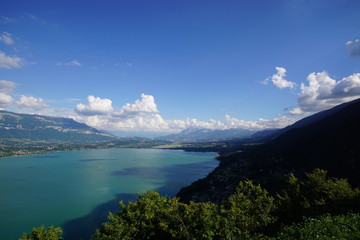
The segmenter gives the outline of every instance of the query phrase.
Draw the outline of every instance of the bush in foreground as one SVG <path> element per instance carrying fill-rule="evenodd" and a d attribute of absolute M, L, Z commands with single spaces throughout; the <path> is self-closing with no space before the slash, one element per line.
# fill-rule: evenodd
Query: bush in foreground
<path fill-rule="evenodd" d="M 284 227 L 277 235 L 276 239 L 281 240 L 290 240 L 295 239 L 299 240 L 318 239 L 337 239 L 356 240 L 360 239 L 360 214 L 347 214 L 349 215 L 332 216 L 328 215 L 324 215 L 318 218 L 307 218 L 304 223 Z"/>
<path fill-rule="evenodd" d="M 223 239 L 246 238 L 258 229 L 267 225 L 276 219 L 269 214 L 274 210 L 275 205 L 272 197 L 268 196 L 267 191 L 249 181 L 245 181 L 240 183 L 235 193 L 221 206 L 209 202 L 203 203 L 190 202 L 189 204 L 180 203 L 178 198 L 171 198 L 161 197 L 157 192 L 149 191 L 140 195 L 137 201 L 131 203 L 126 206 L 120 201 L 122 211 L 116 214 L 110 214 L 108 222 L 98 229 L 92 238 L 93 240 L 120 239 Z"/>
<path fill-rule="evenodd" d="M 41 226 L 39 227 L 33 228 L 31 234 L 24 233 L 22 237 L 18 240 L 62 240 L 63 238 L 59 236 L 61 236 L 63 231 L 60 227 L 56 228 L 53 226 L 51 226 L 46 229 L 45 226 Z"/>
<path fill-rule="evenodd" d="M 352 188 L 346 179 L 326 178 L 327 170 L 316 169 L 312 172 L 306 174 L 306 179 L 302 181 L 297 178 L 292 174 L 290 174 L 288 182 L 288 187 L 279 194 L 277 200 L 278 208 L 277 212 L 280 222 L 287 224 L 300 221 L 305 217 L 314 217 L 329 213 L 333 215 L 338 215 L 350 212 L 359 212 L 360 204 L 360 190 L 356 188 Z"/>

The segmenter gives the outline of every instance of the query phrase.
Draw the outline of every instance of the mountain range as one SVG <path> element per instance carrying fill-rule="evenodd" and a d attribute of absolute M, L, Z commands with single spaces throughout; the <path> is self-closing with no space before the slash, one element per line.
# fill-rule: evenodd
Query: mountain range
<path fill-rule="evenodd" d="M 42 144 L 79 143 L 90 143 L 112 141 L 117 139 L 117 137 L 107 133 L 102 132 L 85 124 L 77 122 L 69 118 L 53 117 L 40 115 L 22 114 L 4 111 L 0 111 L 0 143 L 4 145 Z"/>
<path fill-rule="evenodd" d="M 242 139 L 250 136 L 256 132 L 244 129 L 233 129 L 219 130 L 196 128 L 188 128 L 177 134 L 172 134 L 155 138 L 158 140 L 170 141 L 176 143 L 188 143 L 211 142 L 217 142 L 227 140 Z"/>

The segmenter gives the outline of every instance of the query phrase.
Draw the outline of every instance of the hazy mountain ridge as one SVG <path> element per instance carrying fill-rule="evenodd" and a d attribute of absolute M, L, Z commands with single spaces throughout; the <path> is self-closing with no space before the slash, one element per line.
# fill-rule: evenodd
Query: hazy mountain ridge
<path fill-rule="evenodd" d="M 41 141 L 46 142 L 72 143 L 87 142 L 97 142 L 112 141 L 117 139 L 116 137 L 110 134 L 102 132 L 85 124 L 77 122 L 69 118 L 53 117 L 40 115 L 22 114 L 4 111 L 0 111 L 0 132 L 2 143 L 9 141 L 13 143 L 26 141 L 26 142 L 31 143 L 32 141 L 37 142 Z"/>
<path fill-rule="evenodd" d="M 235 129 L 220 130 L 192 128 L 188 128 L 177 134 L 172 134 L 165 136 L 156 138 L 156 139 L 170 141 L 178 143 L 182 143 L 203 142 L 214 142 L 226 140 L 246 138 L 254 134 L 254 131 L 243 129 Z"/>

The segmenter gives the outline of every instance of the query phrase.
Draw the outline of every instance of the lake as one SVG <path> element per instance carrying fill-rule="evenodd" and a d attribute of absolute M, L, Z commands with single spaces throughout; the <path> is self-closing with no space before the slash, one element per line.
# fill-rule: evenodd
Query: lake
<path fill-rule="evenodd" d="M 102 222 L 106 221 L 106 217 L 109 211 L 119 211 L 118 200 L 130 201 L 136 199 L 136 193 L 141 193 L 147 190 L 156 190 L 163 195 L 174 196 L 180 189 L 205 176 L 219 165 L 215 159 L 216 153 L 198 153 L 175 150 L 145 149 L 102 149 L 100 150 L 91 150 L 49 153 L 41 155 L 4 158 L 0 159 L 0 240 L 17 239 L 25 232 L 31 232 L 31 228 L 42 224 L 46 226 L 53 225 L 64 228 L 64 239 L 87 239 Z"/>

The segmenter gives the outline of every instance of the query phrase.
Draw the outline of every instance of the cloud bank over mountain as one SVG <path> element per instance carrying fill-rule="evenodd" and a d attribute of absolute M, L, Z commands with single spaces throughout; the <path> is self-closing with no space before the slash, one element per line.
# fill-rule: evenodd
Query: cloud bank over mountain
<path fill-rule="evenodd" d="M 103 129 L 130 131 L 136 130 L 141 131 L 166 132 L 177 132 L 189 128 L 225 129 L 238 128 L 253 130 L 260 130 L 270 128 L 277 128 L 284 127 L 293 123 L 296 119 L 285 116 L 281 116 L 270 120 L 264 119 L 260 119 L 256 121 L 248 121 L 242 120 L 226 115 L 224 117 L 225 121 L 210 119 L 206 121 L 203 121 L 193 118 L 170 120 L 164 119 L 160 113 L 155 102 L 154 96 L 145 94 L 141 94 L 141 99 L 137 99 L 134 103 L 128 103 L 119 109 L 114 111 L 111 106 L 111 100 L 107 99 L 103 99 L 89 95 L 87 104 L 78 104 L 75 111 L 80 114 L 73 116 L 75 120 L 83 122 L 91 126 Z"/>
<path fill-rule="evenodd" d="M 73 110 L 69 109 L 59 109 L 48 104 L 44 99 L 27 95 L 21 95 L 16 101 L 16 96 L 13 93 L 17 85 L 13 82 L 4 80 L 0 80 L 0 108 L 4 109 L 12 106 L 21 110 L 27 109 L 33 113 L 66 116 L 100 129 L 114 131 L 168 132 L 172 133 L 181 131 L 188 128 L 195 128 L 218 129 L 224 130 L 235 128 L 239 128 L 256 131 L 265 129 L 282 128 L 293 123 L 299 119 L 299 116 L 324 110 L 334 106 L 360 97 L 360 73 L 356 73 L 338 80 L 332 79 L 326 71 L 317 73 L 313 72 L 307 76 L 307 84 L 301 83 L 297 98 L 298 106 L 290 109 L 286 115 L 279 114 L 278 116 L 272 119 L 266 119 L 260 118 L 254 121 L 249 121 L 236 118 L 226 113 L 223 120 L 217 120 L 211 119 L 203 121 L 195 118 L 175 119 L 166 119 L 161 115 L 153 95 L 145 94 L 140 94 L 140 99 L 136 99 L 133 103 L 127 103 L 119 108 L 114 108 L 112 100 L 92 95 L 88 95 L 86 103 L 78 103 Z M 267 80 L 279 88 L 295 88 L 296 84 L 285 79 L 286 68 L 281 67 L 276 67 L 277 73 Z"/>
<path fill-rule="evenodd" d="M 360 98 L 360 73 L 357 73 L 341 79 L 342 80 L 337 81 L 331 78 L 327 72 L 324 71 L 319 73 L 310 73 L 307 78 L 308 82 L 308 86 L 301 82 L 300 88 L 300 92 L 298 95 L 298 108 L 291 110 L 294 112 L 298 111 L 301 112 L 315 112 L 327 109 L 342 103 L 345 102 Z"/>

